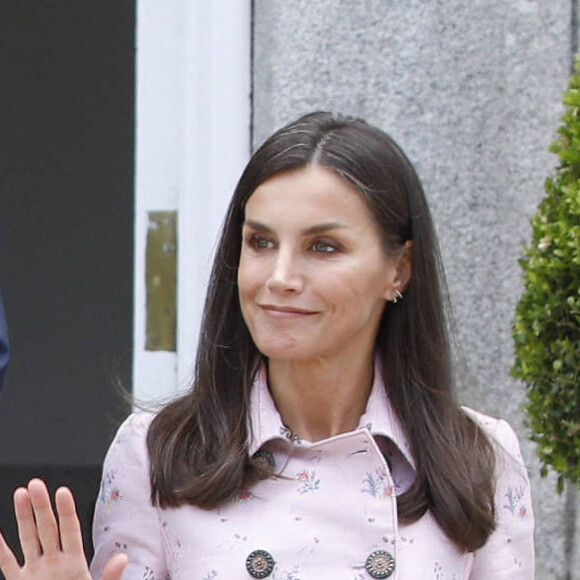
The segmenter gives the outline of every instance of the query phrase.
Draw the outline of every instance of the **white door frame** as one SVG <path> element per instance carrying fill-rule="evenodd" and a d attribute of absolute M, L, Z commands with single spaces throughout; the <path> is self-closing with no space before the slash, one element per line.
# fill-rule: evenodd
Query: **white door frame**
<path fill-rule="evenodd" d="M 149 402 L 169 399 L 188 387 L 191 378 L 202 308 L 213 250 L 231 193 L 249 155 L 250 143 L 251 0 L 137 0 L 136 67 L 136 134 L 133 393 L 138 401 Z M 146 299 L 145 266 L 148 215 L 150 211 L 177 211 L 177 321 L 176 352 L 146 350 Z"/>

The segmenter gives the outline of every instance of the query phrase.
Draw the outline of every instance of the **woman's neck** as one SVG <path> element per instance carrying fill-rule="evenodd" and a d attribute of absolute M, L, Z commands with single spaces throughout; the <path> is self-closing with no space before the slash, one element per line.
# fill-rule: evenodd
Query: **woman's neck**
<path fill-rule="evenodd" d="M 374 377 L 374 364 L 372 359 L 361 361 L 348 360 L 331 363 L 325 360 L 304 361 L 270 360 L 268 364 L 268 383 L 273 398 L 285 424 L 296 436 L 314 442 L 355 429 L 358 425 L 361 415 L 365 412 Z"/>

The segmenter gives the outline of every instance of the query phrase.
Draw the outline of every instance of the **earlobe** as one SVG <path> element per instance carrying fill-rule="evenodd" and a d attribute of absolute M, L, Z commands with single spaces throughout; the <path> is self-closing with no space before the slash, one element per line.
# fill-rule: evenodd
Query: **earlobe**
<path fill-rule="evenodd" d="M 389 296 L 386 300 L 393 303 L 395 303 L 399 302 L 397 301 L 403 298 L 403 294 L 398 290 L 397 289 L 390 291 Z"/>

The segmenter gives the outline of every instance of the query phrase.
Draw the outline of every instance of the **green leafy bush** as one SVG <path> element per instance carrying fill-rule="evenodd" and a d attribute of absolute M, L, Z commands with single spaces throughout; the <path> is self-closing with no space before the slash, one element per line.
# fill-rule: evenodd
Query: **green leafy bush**
<path fill-rule="evenodd" d="M 557 139 L 549 149 L 559 156 L 560 163 L 554 174 L 545 181 L 546 195 L 531 222 L 533 229 L 533 240 L 520 263 L 524 272 L 524 291 L 517 307 L 513 331 L 516 359 L 512 374 L 528 384 L 526 409 L 532 440 L 538 444 L 538 453 L 542 463 L 542 475 L 546 475 L 550 466 L 558 475 L 558 489 L 563 490 L 564 479 L 580 483 L 580 180 L 580 59 L 576 60 L 576 70 L 563 101 L 566 107 Z"/>

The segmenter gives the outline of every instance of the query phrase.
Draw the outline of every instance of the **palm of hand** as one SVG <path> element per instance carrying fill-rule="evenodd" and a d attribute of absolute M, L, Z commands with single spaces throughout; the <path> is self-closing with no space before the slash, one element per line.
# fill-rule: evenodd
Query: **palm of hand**
<path fill-rule="evenodd" d="M 20 540 L 25 562 L 22 568 L 0 533 L 0 569 L 8 580 L 92 580 L 84 553 L 81 530 L 72 494 L 67 488 L 60 488 L 55 495 L 58 517 L 58 523 L 53 511 L 48 491 L 44 483 L 37 478 L 29 483 L 28 488 L 19 488 L 14 495 L 14 503 Z M 103 580 L 120 580 L 124 569 L 128 561 L 126 555 L 117 555 L 109 561 L 104 571 Z"/>
<path fill-rule="evenodd" d="M 24 566 L 13 572 L 10 576 L 6 573 L 6 580 L 93 580 L 85 561 L 80 563 L 76 555 L 61 552 L 57 554 L 45 555 L 31 562 L 25 562 Z"/>

